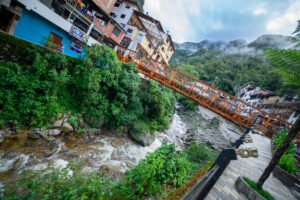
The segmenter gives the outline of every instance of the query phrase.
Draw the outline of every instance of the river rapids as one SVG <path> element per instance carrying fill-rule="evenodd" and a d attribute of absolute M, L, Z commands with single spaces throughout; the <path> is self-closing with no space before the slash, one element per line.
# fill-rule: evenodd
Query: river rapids
<path fill-rule="evenodd" d="M 231 146 L 234 141 L 240 137 L 244 130 L 231 122 L 220 117 L 205 108 L 199 107 L 198 111 L 192 112 L 187 112 L 179 111 L 173 115 L 171 124 L 168 130 L 161 132 L 156 132 L 156 137 L 154 142 L 149 146 L 143 147 L 135 143 L 125 134 L 117 133 L 112 131 L 102 130 L 100 135 L 95 136 L 92 142 L 87 143 L 80 139 L 58 138 L 55 141 L 49 142 L 43 139 L 35 140 L 26 139 L 28 131 L 24 130 L 19 134 L 10 136 L 3 141 L 0 147 L 0 186 L 14 182 L 18 174 L 26 169 L 37 170 L 45 169 L 48 167 L 52 167 L 60 169 L 65 168 L 70 161 L 74 159 L 78 160 L 86 166 L 84 169 L 88 172 L 101 170 L 105 170 L 113 177 L 118 178 L 123 176 L 126 170 L 135 165 L 149 153 L 155 151 L 162 143 L 165 139 L 169 143 L 175 143 L 178 150 L 186 148 L 192 140 L 201 141 L 208 143 L 214 148 L 220 150 Z M 9 134 L 2 130 L 0 134 Z"/>

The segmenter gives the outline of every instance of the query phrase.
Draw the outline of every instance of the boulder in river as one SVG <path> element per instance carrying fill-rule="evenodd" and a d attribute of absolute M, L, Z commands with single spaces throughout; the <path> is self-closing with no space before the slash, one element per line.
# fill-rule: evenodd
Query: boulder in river
<path fill-rule="evenodd" d="M 135 125 L 134 125 L 130 127 L 128 132 L 131 139 L 132 139 L 139 144 L 143 146 L 149 146 L 154 142 L 155 138 L 155 134 L 148 131 L 143 131 L 139 126 Z"/>
<path fill-rule="evenodd" d="M 78 125 L 83 128 L 89 127 L 88 126 L 88 124 L 84 122 L 81 118 L 78 118 Z"/>
<path fill-rule="evenodd" d="M 40 135 L 34 132 L 30 132 L 27 136 L 28 139 L 35 140 L 39 139 L 42 137 Z"/>
<path fill-rule="evenodd" d="M 62 127 L 62 131 L 65 133 L 68 133 L 73 131 L 73 128 L 71 124 L 67 122 L 65 122 Z"/>
<path fill-rule="evenodd" d="M 99 120 L 98 118 L 98 121 L 95 127 L 101 129 L 104 123 L 105 117 L 104 119 L 104 115 L 103 114 L 100 118 Z"/>
<path fill-rule="evenodd" d="M 56 136 L 60 135 L 61 131 L 58 129 L 50 129 L 48 135 L 51 136 Z"/>
<path fill-rule="evenodd" d="M 61 128 L 61 127 L 63 123 L 63 119 L 59 120 L 55 122 L 54 123 L 52 126 L 54 128 Z"/>

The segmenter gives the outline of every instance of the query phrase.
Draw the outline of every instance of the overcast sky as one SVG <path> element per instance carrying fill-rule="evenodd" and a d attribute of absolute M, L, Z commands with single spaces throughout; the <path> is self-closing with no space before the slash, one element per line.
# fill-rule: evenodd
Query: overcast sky
<path fill-rule="evenodd" d="M 174 41 L 179 42 L 189 41 L 194 42 L 199 42 L 204 39 L 219 40 L 227 41 L 237 39 L 244 39 L 248 42 L 252 41 L 262 34 L 277 34 L 290 35 L 295 29 L 297 24 L 297 20 L 300 20 L 300 0 L 145 0 L 145 4 L 144 9 L 153 17 L 160 20 L 165 30 L 170 32 Z"/>

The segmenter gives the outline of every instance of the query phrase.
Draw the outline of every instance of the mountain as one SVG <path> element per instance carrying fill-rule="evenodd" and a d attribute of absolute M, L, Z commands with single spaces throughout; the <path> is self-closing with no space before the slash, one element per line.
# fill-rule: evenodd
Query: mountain
<path fill-rule="evenodd" d="M 170 65 L 200 80 L 202 80 L 214 85 L 224 91 L 233 95 L 240 89 L 243 84 L 247 83 L 259 86 L 278 93 L 287 94 L 300 94 L 300 88 L 285 86 L 278 75 L 273 73 L 274 66 L 270 65 L 263 55 L 263 48 L 289 48 L 294 46 L 291 42 L 292 37 L 279 35 L 263 35 L 248 44 L 244 39 L 239 39 L 227 42 L 221 41 L 204 40 L 198 43 L 188 42 L 174 44 L 177 48 L 174 53 L 170 61 Z"/>
<path fill-rule="evenodd" d="M 198 43 L 189 42 L 179 43 L 175 43 L 175 45 L 178 49 L 183 50 L 187 50 L 193 52 L 195 52 L 203 48 L 206 48 L 211 50 L 214 49 L 219 49 L 223 48 L 226 44 L 226 42 L 220 41 L 216 41 L 204 40 Z"/>
<path fill-rule="evenodd" d="M 177 51 L 183 50 L 188 51 L 190 55 L 193 53 L 198 51 L 203 48 L 210 50 L 218 50 L 223 51 L 228 54 L 248 54 L 261 53 L 264 48 L 279 48 L 283 49 L 288 48 L 293 48 L 294 46 L 291 41 L 292 37 L 288 36 L 278 35 L 273 35 L 267 34 L 259 37 L 255 40 L 248 44 L 245 39 L 239 39 L 227 42 L 222 41 L 218 41 L 204 40 L 198 43 L 189 42 L 179 43 L 175 43 L 176 48 L 177 46 Z"/>
<path fill-rule="evenodd" d="M 248 47 L 252 47 L 257 49 L 270 48 L 281 48 L 279 49 L 293 48 L 294 46 L 291 42 L 292 38 L 291 36 L 275 35 L 262 35 L 252 42 L 247 45 Z"/>

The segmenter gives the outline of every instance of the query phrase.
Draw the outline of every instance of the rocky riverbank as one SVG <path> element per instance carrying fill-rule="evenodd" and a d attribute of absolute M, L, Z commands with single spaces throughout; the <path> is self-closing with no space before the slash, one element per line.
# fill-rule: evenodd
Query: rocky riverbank
<path fill-rule="evenodd" d="M 70 160 L 75 159 L 82 162 L 86 166 L 85 171 L 104 171 L 116 178 L 122 176 L 127 169 L 137 164 L 139 160 L 145 157 L 147 153 L 155 151 L 161 144 L 164 139 L 170 143 L 175 143 L 178 149 L 183 149 L 187 147 L 192 140 L 208 142 L 214 149 L 222 149 L 230 146 L 243 132 L 239 127 L 226 120 L 219 117 L 210 111 L 204 108 L 200 108 L 195 112 L 189 112 L 179 111 L 174 115 L 169 129 L 163 132 L 157 132 L 147 137 L 139 136 L 147 142 L 147 144 L 141 145 L 131 139 L 126 128 L 115 130 L 108 130 L 97 128 L 92 129 L 87 126 L 83 130 L 79 131 L 83 124 L 77 126 L 69 120 L 70 116 L 64 116 L 57 121 L 51 124 L 48 128 L 27 130 L 23 129 L 14 130 L 6 129 L 0 131 L 0 137 L 2 141 L 0 148 L 0 183 L 7 184 L 14 181 L 18 173 L 26 169 L 38 170 L 49 167 L 62 168 L 66 167 Z M 77 122 L 82 124 L 80 117 Z"/>

